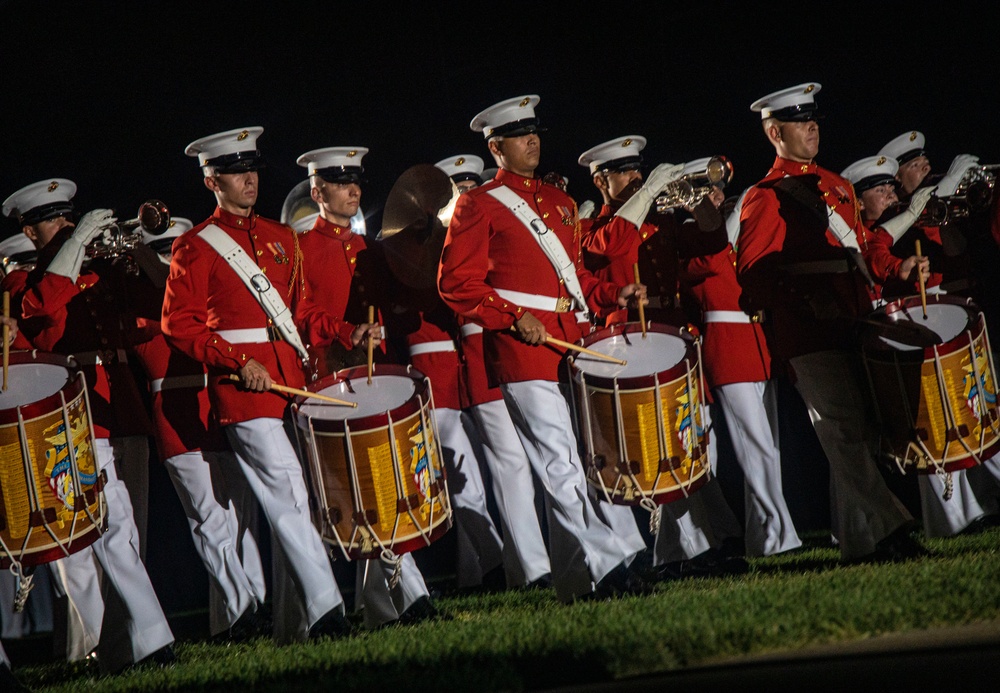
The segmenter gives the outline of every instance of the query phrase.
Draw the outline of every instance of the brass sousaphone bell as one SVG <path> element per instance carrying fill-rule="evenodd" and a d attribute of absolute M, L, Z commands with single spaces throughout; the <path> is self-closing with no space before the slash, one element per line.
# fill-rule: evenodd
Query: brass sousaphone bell
<path fill-rule="evenodd" d="M 385 258 L 391 272 L 402 284 L 415 289 L 433 289 L 436 285 L 436 276 L 447 229 L 460 193 L 449 176 L 442 170 L 431 164 L 418 164 L 406 170 L 397 180 L 390 191 L 384 208 L 381 230 L 378 237 L 384 250 Z"/>

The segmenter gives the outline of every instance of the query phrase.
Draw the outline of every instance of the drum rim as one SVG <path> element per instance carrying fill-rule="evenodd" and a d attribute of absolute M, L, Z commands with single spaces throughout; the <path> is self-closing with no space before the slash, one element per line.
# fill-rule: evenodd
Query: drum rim
<path fill-rule="evenodd" d="M 56 561 L 66 557 L 67 553 L 62 546 L 56 545 L 29 551 L 17 556 L 16 560 L 23 566 L 36 566 Z M 103 532 L 102 526 L 95 524 L 91 524 L 67 543 L 68 555 L 72 555 L 89 546 L 102 536 Z M 14 557 L 0 550 L 0 570 L 7 570 L 14 561 Z M 106 525 L 106 521 L 102 524 Z"/>
<path fill-rule="evenodd" d="M 349 424 L 351 431 L 359 433 L 376 428 L 385 427 L 390 418 L 384 413 L 352 418 L 320 418 L 304 413 L 301 409 L 308 399 L 300 395 L 294 398 L 292 407 L 297 425 L 304 430 L 311 428 L 326 433 L 345 433 Z M 425 375 L 412 367 L 395 364 L 375 364 L 373 368 L 374 376 L 393 376 L 410 378 L 415 384 L 415 391 L 410 398 L 388 412 L 394 422 L 407 418 L 420 411 L 422 402 L 429 407 L 432 391 Z M 304 388 L 311 392 L 318 392 L 334 384 L 347 380 L 367 379 L 367 366 L 357 366 L 342 369 L 308 385 Z"/>
<path fill-rule="evenodd" d="M 687 373 L 697 369 L 698 354 L 695 348 L 695 337 L 685 330 L 663 323 L 650 322 L 645 330 L 677 337 L 685 342 L 685 356 L 678 362 L 668 368 L 648 374 L 619 377 L 598 375 L 586 372 L 577 366 L 572 355 L 569 359 L 571 369 L 576 379 L 598 387 L 612 388 L 617 382 L 619 387 L 626 386 L 630 389 L 636 389 L 640 387 L 653 387 L 657 378 L 660 384 L 670 382 Z M 639 322 L 623 322 L 610 325 L 583 337 L 578 343 L 587 349 L 596 342 L 622 334 L 641 334 L 643 328 Z M 686 361 L 691 363 L 690 367 L 684 367 Z"/>
<path fill-rule="evenodd" d="M 934 294 L 926 297 L 928 305 L 938 304 L 955 306 L 964 309 L 969 319 L 968 327 L 951 340 L 922 348 L 898 349 L 880 340 L 874 334 L 874 328 L 867 328 L 862 337 L 862 350 L 866 353 L 870 351 L 883 355 L 891 354 L 909 356 L 915 361 L 918 354 L 923 361 L 937 356 L 944 356 L 969 347 L 970 343 L 985 335 L 986 344 L 989 348 L 989 339 L 984 314 L 971 299 L 955 297 L 942 294 Z M 888 303 L 882 308 L 871 314 L 875 315 L 884 313 L 888 315 L 921 305 L 920 296 L 903 297 Z"/>
<path fill-rule="evenodd" d="M 59 366 L 65 368 L 67 376 L 65 383 L 55 392 L 31 403 L 9 408 L 0 408 L 0 425 L 17 424 L 19 410 L 23 419 L 33 419 L 53 412 L 55 408 L 62 408 L 61 393 L 68 402 L 75 399 L 84 391 L 84 380 L 78 377 L 79 368 L 73 365 L 72 357 L 49 352 L 34 350 L 18 350 L 9 353 L 8 365 L 27 365 L 38 364 Z"/>

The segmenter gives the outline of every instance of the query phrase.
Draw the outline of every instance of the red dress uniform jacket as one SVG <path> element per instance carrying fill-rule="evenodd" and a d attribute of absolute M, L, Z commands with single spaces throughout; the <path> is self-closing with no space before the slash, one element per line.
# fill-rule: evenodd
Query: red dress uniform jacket
<path fill-rule="evenodd" d="M 891 234 L 877 225 L 876 221 L 864 221 L 865 226 L 868 230 L 868 244 L 863 250 L 863 254 L 876 285 L 872 291 L 874 301 L 882 298 L 883 291 L 885 284 L 897 275 L 902 260 L 893 255 L 892 250 L 893 240 Z"/>
<path fill-rule="evenodd" d="M 427 313 L 421 312 L 418 328 L 406 335 L 406 342 L 411 351 L 410 364 L 430 379 L 435 406 L 440 408 L 463 409 L 468 405 L 460 358 L 456 348 L 457 323 L 449 308 L 441 304 L 439 309 Z M 413 354 L 412 350 L 421 346 L 430 347 L 430 352 Z"/>
<path fill-rule="evenodd" d="M 495 179 L 460 196 L 446 236 L 438 277 L 439 294 L 455 312 L 474 320 L 488 330 L 484 337 L 484 350 L 492 384 L 533 380 L 557 381 L 564 350 L 549 344 L 533 346 L 521 342 L 509 328 L 528 310 L 542 322 L 551 337 L 575 343 L 583 334 L 574 312 L 559 313 L 525 308 L 501 297 L 495 290 L 503 289 L 556 298 L 569 298 L 569 294 L 554 268 L 522 222 L 505 206 L 489 194 L 489 190 L 504 184 L 524 199 L 557 237 L 575 264 L 583 293 L 592 311 L 605 314 L 617 306 L 618 286 L 599 279 L 583 267 L 575 202 L 564 192 L 535 178 L 525 178 L 501 169 Z"/>
<path fill-rule="evenodd" d="M 269 328 L 271 320 L 237 273 L 198 233 L 209 224 L 217 225 L 233 238 L 254 261 L 290 307 L 303 342 L 323 347 L 337 337 L 347 347 L 352 328 L 334 317 L 310 299 L 305 286 L 308 259 L 296 261 L 297 237 L 290 227 L 254 214 L 245 218 L 217 208 L 212 216 L 175 240 L 162 313 L 162 330 L 170 344 L 208 368 L 210 400 L 222 426 L 261 417 L 282 418 L 289 400 L 285 396 L 274 392 L 252 393 L 241 390 L 227 379 L 252 358 L 266 367 L 273 382 L 300 389 L 305 381 L 305 373 L 295 348 L 283 340 L 260 343 L 232 344 L 216 333 L 224 330 Z"/>
<path fill-rule="evenodd" d="M 142 316 L 135 310 L 150 303 L 141 299 L 143 292 L 155 291 L 146 278 L 127 276 L 121 266 L 111 266 L 108 261 L 95 261 L 74 282 L 63 276 L 46 272 L 45 269 L 68 235 L 54 238 L 40 254 L 38 266 L 31 271 L 15 270 L 3 278 L 2 287 L 11 293 L 12 314 L 19 314 L 19 331 L 37 349 L 52 353 L 77 355 L 89 392 L 90 410 L 96 437 L 103 438 L 152 434 L 152 425 L 147 412 L 147 407 L 128 362 L 132 347 L 148 337 L 138 328 L 138 321 Z"/>
<path fill-rule="evenodd" d="M 675 326 L 685 326 L 688 321 L 678 301 L 680 263 L 685 259 L 723 250 L 726 245 L 725 227 L 720 216 L 709 201 L 705 200 L 700 206 L 712 211 L 708 232 L 702 231 L 700 225 L 692 219 L 681 221 L 676 214 L 650 214 L 638 230 L 630 221 L 614 216 L 616 209 L 605 204 L 596 218 L 581 221 L 583 249 L 592 257 L 604 258 L 607 266 L 594 272 L 601 278 L 621 286 L 635 281 L 635 265 L 639 265 L 640 281 L 647 286 L 649 305 L 644 308 L 644 315 L 652 321 Z M 611 314 L 606 321 L 606 325 L 629 320 L 638 320 L 637 310 L 621 310 Z"/>
<path fill-rule="evenodd" d="M 846 179 L 813 163 L 804 164 L 777 157 L 766 177 L 748 191 L 742 206 L 740 239 L 737 254 L 737 275 L 742 289 L 741 304 L 746 312 L 767 309 L 765 326 L 772 357 L 783 362 L 790 357 L 826 350 L 854 349 L 856 325 L 854 318 L 871 312 L 871 295 L 863 278 L 853 267 L 853 262 L 830 230 L 824 206 L 831 206 L 853 229 L 862 249 L 867 243 L 867 231 L 860 219 L 853 187 Z M 786 176 L 795 177 L 816 200 L 816 207 L 807 207 L 781 183 Z M 809 269 L 820 266 L 812 263 L 823 263 L 824 271 Z"/>
<path fill-rule="evenodd" d="M 761 324 L 757 322 L 702 322 L 702 359 L 707 381 L 711 388 L 733 383 L 766 381 L 771 378 L 771 360 Z M 731 245 L 721 252 L 690 259 L 684 265 L 683 279 L 686 287 L 701 308 L 703 316 L 707 311 L 729 311 L 742 312 L 739 303 L 741 290 L 735 274 L 736 252 Z"/>
<path fill-rule="evenodd" d="M 299 235 L 299 242 L 309 270 L 306 280 L 308 293 L 330 313 L 343 321 L 351 329 L 368 321 L 367 312 L 369 305 L 377 307 L 377 320 L 383 325 L 381 308 L 386 305 L 385 289 L 388 284 L 388 270 L 377 244 L 372 244 L 363 236 L 354 234 L 349 227 L 342 227 L 319 217 L 311 229 Z M 367 348 L 347 349 L 339 340 L 324 349 L 308 344 L 317 377 L 322 377 L 343 368 L 367 363 Z M 378 350 L 380 360 L 385 360 L 387 343 L 383 340 Z"/>
<path fill-rule="evenodd" d="M 484 351 L 484 333 L 482 327 L 475 322 L 459 315 L 458 320 L 461 335 L 460 346 L 463 368 L 463 373 L 469 406 L 475 406 L 493 401 L 502 400 L 502 393 L 498 387 L 490 385 Z"/>

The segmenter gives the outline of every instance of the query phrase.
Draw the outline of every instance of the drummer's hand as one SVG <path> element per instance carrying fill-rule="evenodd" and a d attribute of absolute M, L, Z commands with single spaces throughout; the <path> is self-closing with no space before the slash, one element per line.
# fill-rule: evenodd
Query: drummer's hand
<path fill-rule="evenodd" d="M 925 256 L 920 256 L 914 255 L 907 258 L 901 263 L 897 272 L 897 278 L 904 281 L 911 280 L 917 283 L 918 277 L 914 270 L 919 267 L 919 271 L 925 283 L 930 277 L 929 258 Z"/>
<path fill-rule="evenodd" d="M 254 392 L 264 392 L 269 390 L 272 384 L 272 380 L 265 366 L 251 358 L 238 372 L 243 387 Z"/>
<path fill-rule="evenodd" d="M 640 300 L 643 306 L 648 305 L 647 290 L 645 285 L 637 283 L 633 283 L 625 286 L 620 290 L 617 301 L 618 307 L 638 308 Z"/>
<path fill-rule="evenodd" d="M 525 312 L 522 317 L 515 321 L 513 327 L 521 340 L 532 345 L 537 345 L 545 343 L 548 336 L 545 326 L 541 321 L 529 312 Z"/>
<path fill-rule="evenodd" d="M 372 346 L 378 346 L 382 339 L 382 326 L 377 323 L 365 323 L 357 326 L 351 334 L 351 338 L 352 344 L 356 347 L 363 344 L 366 348 L 370 339 Z"/>
<path fill-rule="evenodd" d="M 12 344 L 16 337 L 18 328 L 16 318 L 4 317 L 0 316 L 0 326 L 6 325 L 9 328 L 8 339 L 7 338 L 8 345 Z"/>

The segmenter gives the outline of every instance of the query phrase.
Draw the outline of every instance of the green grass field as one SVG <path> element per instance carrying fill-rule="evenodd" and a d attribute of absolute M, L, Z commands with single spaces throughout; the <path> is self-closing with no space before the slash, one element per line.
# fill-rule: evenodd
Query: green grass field
<path fill-rule="evenodd" d="M 265 638 L 230 646 L 180 637 L 176 646 L 178 663 L 166 669 L 140 669 L 102 679 L 82 665 L 59 662 L 14 666 L 18 677 L 35 691 L 218 691 L 335 690 L 339 692 L 402 689 L 408 691 L 439 690 L 514 691 L 580 685 L 706 665 L 728 659 L 874 638 L 882 635 L 1000 620 L 1000 527 L 979 534 L 925 542 L 934 555 L 905 563 L 877 565 L 843 565 L 822 537 L 807 537 L 806 549 L 786 556 L 751 560 L 751 572 L 737 578 L 702 578 L 660 583 L 652 596 L 562 605 L 551 591 L 510 591 L 498 594 L 440 598 L 437 603 L 452 619 L 369 632 L 344 640 L 278 647 Z"/>

